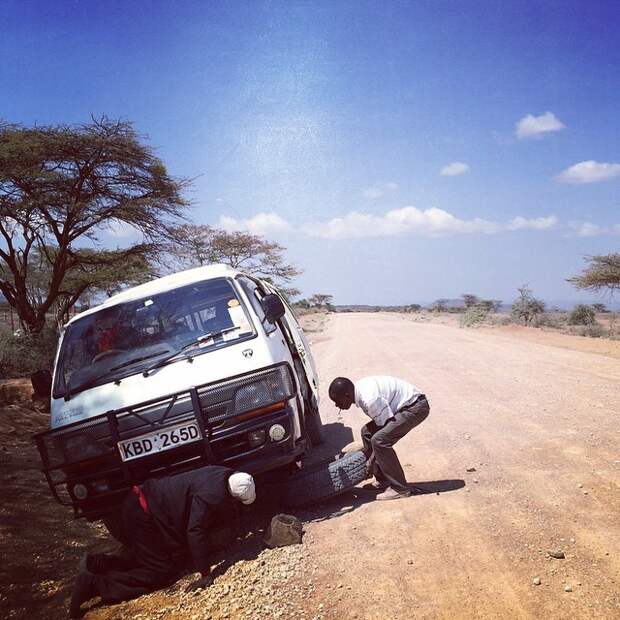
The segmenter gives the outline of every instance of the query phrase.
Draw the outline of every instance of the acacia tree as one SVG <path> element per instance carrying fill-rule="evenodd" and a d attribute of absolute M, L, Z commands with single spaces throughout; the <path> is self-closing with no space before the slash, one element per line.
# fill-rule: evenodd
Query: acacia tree
<path fill-rule="evenodd" d="M 313 294 L 309 299 L 310 305 L 320 308 L 326 307 L 328 309 L 332 308 L 333 295 L 327 294 Z"/>
<path fill-rule="evenodd" d="M 120 291 L 125 286 L 133 286 L 149 280 L 157 275 L 153 260 L 149 260 L 149 256 L 144 254 L 128 255 L 125 251 L 82 249 L 76 251 L 80 262 L 67 270 L 56 300 L 52 306 L 58 329 L 69 320 L 69 313 L 79 300 L 90 299 L 100 293 L 109 296 Z M 27 285 L 29 294 L 39 305 L 49 289 L 49 284 L 52 273 L 51 265 L 46 256 L 37 250 L 30 256 L 32 269 Z M 52 255 L 53 251 L 48 249 L 48 254 Z"/>
<path fill-rule="evenodd" d="M 447 306 L 448 300 L 443 298 L 440 298 L 431 304 L 430 309 L 431 311 L 439 313 L 442 312 L 446 312 L 447 310 Z"/>
<path fill-rule="evenodd" d="M 494 313 L 498 312 L 502 304 L 501 300 L 484 299 L 480 299 L 475 305 L 483 309 L 488 312 L 492 312 Z"/>
<path fill-rule="evenodd" d="M 302 272 L 284 260 L 283 252 L 287 249 L 277 243 L 266 240 L 260 236 L 241 231 L 229 232 L 206 225 L 184 224 L 173 229 L 174 240 L 169 246 L 168 250 L 175 264 L 185 267 L 199 266 L 214 263 L 222 263 L 264 279 L 279 287 L 287 296 L 292 297 L 299 295 L 299 291 L 291 286 L 292 281 Z"/>
<path fill-rule="evenodd" d="M 588 264 L 581 275 L 571 277 L 567 280 L 578 289 L 587 290 L 598 292 L 606 291 L 613 295 L 615 291 L 620 289 L 620 253 L 613 253 L 606 255 L 596 255 L 585 258 Z"/>
<path fill-rule="evenodd" d="M 72 299 L 79 290 L 68 286 L 66 279 L 90 268 L 114 268 L 153 255 L 173 224 L 181 217 L 187 204 L 180 194 L 189 181 L 170 177 L 163 164 L 128 122 L 110 120 L 104 117 L 78 126 L 37 126 L 30 128 L 4 123 L 0 127 L 0 290 L 17 313 L 23 326 L 30 332 L 37 333 L 44 328 L 47 313 L 72 289 Z M 143 241 L 121 251 L 88 253 L 85 248 L 100 249 L 99 236 L 104 229 L 119 225 L 128 226 L 140 233 Z M 45 263 L 45 283 L 34 296 L 31 282 Z"/>
<path fill-rule="evenodd" d="M 213 241 L 218 231 L 214 228 L 208 225 L 186 224 L 175 226 L 172 231 L 173 237 L 167 248 L 168 253 L 171 257 L 172 267 L 189 268 L 206 265 L 217 262 L 215 253 L 213 249 Z"/>
<path fill-rule="evenodd" d="M 480 300 L 479 299 L 477 295 L 469 293 L 465 293 L 467 294 L 462 294 L 461 297 L 466 308 L 468 309 L 478 304 Z"/>
<path fill-rule="evenodd" d="M 81 249 L 74 252 L 79 256 L 79 263 L 69 268 L 66 272 L 56 298 L 49 310 L 55 314 L 57 327 L 60 328 L 69 318 L 69 313 L 79 300 L 90 298 L 100 292 L 109 296 L 118 291 L 125 285 L 134 285 L 144 282 L 156 275 L 153 264 L 143 255 L 127 255 L 125 251 Z M 40 306 L 48 293 L 53 270 L 48 256 L 54 257 L 56 248 L 47 248 L 47 255 L 36 248 L 29 255 L 29 274 L 26 284 L 28 297 L 35 306 Z M 4 265 L 0 264 L 0 277 L 11 278 Z"/>
<path fill-rule="evenodd" d="M 545 308 L 545 302 L 534 297 L 532 291 L 524 284 L 522 287 L 518 288 L 519 296 L 512 305 L 511 312 L 517 318 L 523 320 L 524 325 L 531 325 L 532 321 L 540 314 L 544 312 Z"/>

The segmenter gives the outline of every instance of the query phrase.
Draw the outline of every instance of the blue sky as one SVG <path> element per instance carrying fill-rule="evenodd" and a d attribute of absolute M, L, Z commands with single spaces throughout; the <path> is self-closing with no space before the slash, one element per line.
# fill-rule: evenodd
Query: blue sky
<path fill-rule="evenodd" d="M 25 124 L 84 123 L 92 114 L 129 119 L 146 135 L 173 174 L 196 178 L 191 195 L 194 221 L 256 232 L 286 245 L 288 258 L 305 271 L 298 283 L 305 294 L 332 293 L 337 303 L 413 303 L 469 292 L 509 301 L 524 282 L 545 300 L 592 300 L 569 286 L 564 278 L 580 271 L 586 255 L 618 251 L 620 243 L 620 4 L 616 2 L 301 2 L 5 1 L 0 4 L 3 34 L 0 40 L 0 117 Z"/>

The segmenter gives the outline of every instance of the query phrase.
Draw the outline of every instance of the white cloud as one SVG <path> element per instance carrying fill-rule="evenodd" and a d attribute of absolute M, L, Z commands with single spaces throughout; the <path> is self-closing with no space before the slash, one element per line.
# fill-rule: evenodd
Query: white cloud
<path fill-rule="evenodd" d="M 611 179 L 620 176 L 620 163 L 602 163 L 591 160 L 586 160 L 573 165 L 566 169 L 556 176 L 556 179 L 561 182 L 576 184 L 583 184 L 599 182 Z"/>
<path fill-rule="evenodd" d="M 591 237 L 603 235 L 620 235 L 620 224 L 613 225 L 608 227 L 602 226 L 589 222 L 572 221 L 568 223 L 569 228 L 579 237 Z"/>
<path fill-rule="evenodd" d="M 530 114 L 527 115 L 517 122 L 515 132 L 519 139 L 539 137 L 546 133 L 560 131 L 566 127 L 552 112 L 548 111 L 543 114 L 536 117 Z"/>
<path fill-rule="evenodd" d="M 374 200 L 379 198 L 390 192 L 395 192 L 399 187 L 398 183 L 392 182 L 387 182 L 385 183 L 379 184 L 369 187 L 362 192 L 362 196 L 367 199 Z"/>
<path fill-rule="evenodd" d="M 480 232 L 485 233 L 497 232 L 498 226 L 492 222 L 477 218 L 470 220 L 462 220 L 443 210 L 436 208 L 431 208 L 424 211 L 411 206 L 389 211 L 382 215 L 376 215 L 357 212 L 351 212 L 342 217 L 338 217 L 323 223 L 308 223 L 302 226 L 302 231 L 309 235 L 330 239 L 358 238 L 392 236 L 406 233 L 427 236 L 438 236 L 452 234 Z"/>
<path fill-rule="evenodd" d="M 605 232 L 603 228 L 599 225 L 588 222 L 569 222 L 569 226 L 578 236 L 583 237 L 590 237 L 597 236 Z"/>
<path fill-rule="evenodd" d="M 461 162 L 453 162 L 441 168 L 440 175 L 445 176 L 456 176 L 464 174 L 468 172 L 470 168 L 468 164 Z"/>
<path fill-rule="evenodd" d="M 236 231 L 241 230 L 249 232 L 253 234 L 264 235 L 288 231 L 291 227 L 289 223 L 276 213 L 272 212 L 270 213 L 259 213 L 251 218 L 245 219 L 237 219 L 227 216 L 220 216 L 218 224 L 220 227 L 228 231 Z"/>
<path fill-rule="evenodd" d="M 384 192 L 376 186 L 365 189 L 362 193 L 362 197 L 369 199 L 376 199 L 382 196 Z"/>
<path fill-rule="evenodd" d="M 431 208 L 424 210 L 411 206 L 390 210 L 380 214 L 375 214 L 353 211 L 326 221 L 310 221 L 298 226 L 294 226 L 275 213 L 260 213 L 250 219 L 237 219 L 225 216 L 220 217 L 219 226 L 227 230 L 246 230 L 255 234 L 267 235 L 280 232 L 298 233 L 312 237 L 328 239 L 353 239 L 407 235 L 434 237 L 463 234 L 494 234 L 507 231 L 526 230 L 547 230 L 557 226 L 560 220 L 554 215 L 531 218 L 518 216 L 507 222 L 503 223 L 486 220 L 481 218 L 461 219 L 447 211 L 437 208 Z"/>
<path fill-rule="evenodd" d="M 524 229 L 545 230 L 556 226 L 559 222 L 558 217 L 551 215 L 553 216 L 548 216 L 528 219 L 521 216 L 518 216 L 509 221 L 506 227 L 507 230 L 520 230 Z"/>

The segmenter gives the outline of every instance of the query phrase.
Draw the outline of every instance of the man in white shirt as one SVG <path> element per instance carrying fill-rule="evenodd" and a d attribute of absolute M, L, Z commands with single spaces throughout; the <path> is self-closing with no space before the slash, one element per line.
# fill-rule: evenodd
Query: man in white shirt
<path fill-rule="evenodd" d="M 372 487 L 383 492 L 376 496 L 380 500 L 396 499 L 410 496 L 411 492 L 408 487 L 402 467 L 393 448 L 394 444 L 425 419 L 429 413 L 429 405 L 425 395 L 413 385 L 398 378 L 387 376 L 370 376 L 354 382 L 342 376 L 333 380 L 329 388 L 329 398 L 341 409 L 348 410 L 354 402 L 372 420 L 362 427 L 361 434 L 368 460 L 368 467 L 375 477 Z"/>

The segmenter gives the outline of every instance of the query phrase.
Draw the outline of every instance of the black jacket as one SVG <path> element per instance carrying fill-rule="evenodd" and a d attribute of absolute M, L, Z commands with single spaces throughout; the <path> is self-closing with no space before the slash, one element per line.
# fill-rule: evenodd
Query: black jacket
<path fill-rule="evenodd" d="M 167 547 L 175 559 L 179 559 L 189 551 L 196 569 L 203 573 L 209 573 L 210 569 L 207 548 L 207 538 L 209 521 L 218 507 L 231 498 L 227 485 L 228 479 L 235 470 L 219 466 L 206 466 L 195 470 L 159 479 L 148 480 L 141 486 L 148 505 L 148 510 L 155 521 Z"/>

